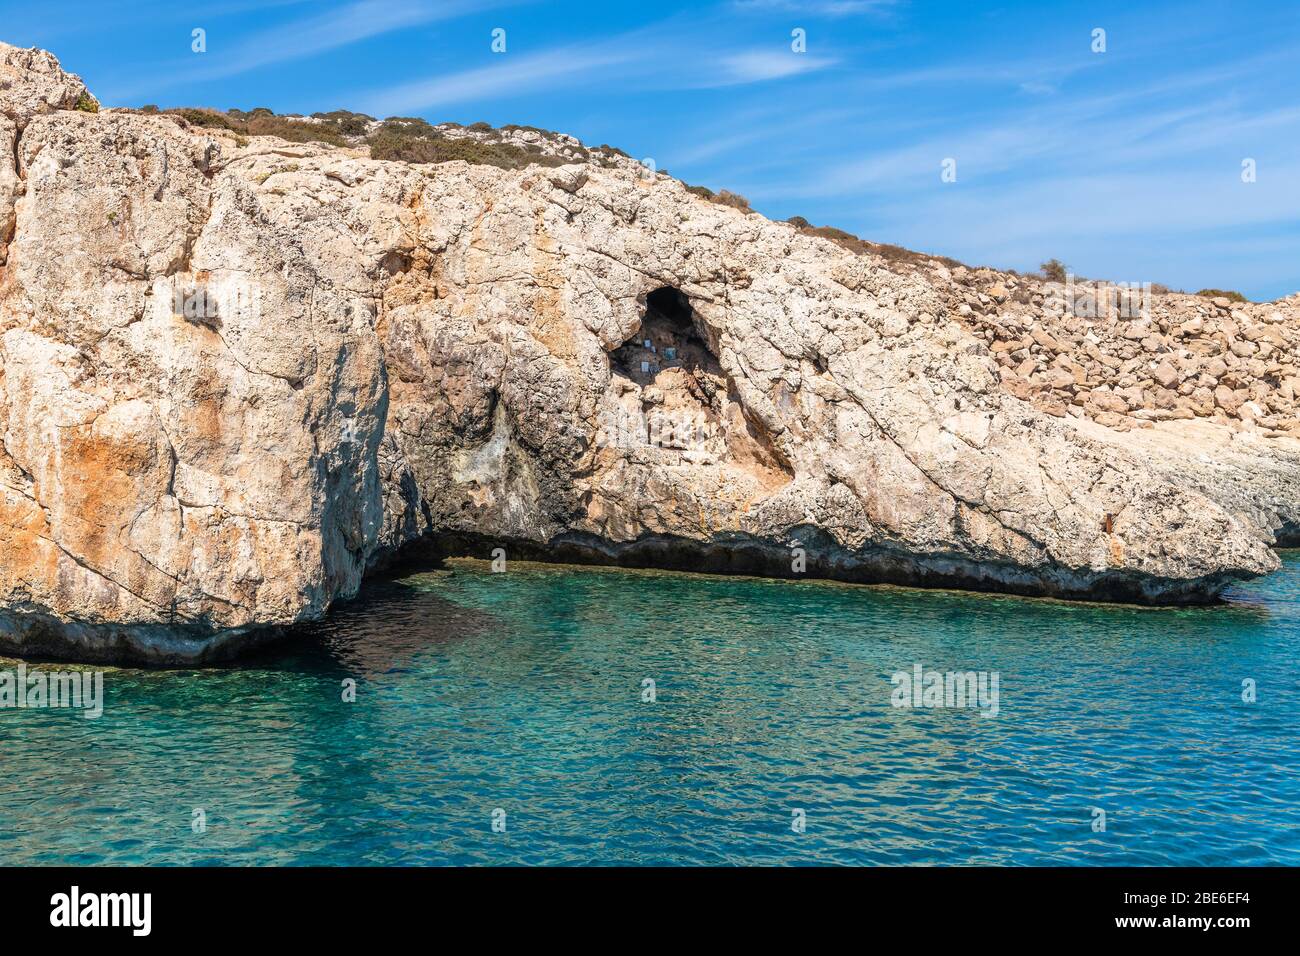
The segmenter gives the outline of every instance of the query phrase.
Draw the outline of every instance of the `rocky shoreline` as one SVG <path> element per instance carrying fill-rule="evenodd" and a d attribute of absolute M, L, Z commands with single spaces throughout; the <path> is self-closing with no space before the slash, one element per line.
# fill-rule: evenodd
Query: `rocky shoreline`
<path fill-rule="evenodd" d="M 507 168 L 480 163 L 373 160 L 364 146 L 298 142 L 196 126 L 175 115 L 104 109 L 50 54 L 0 46 L 0 652 L 93 659 L 197 664 L 236 654 L 282 627 L 319 618 L 393 557 L 438 540 L 496 541 L 510 553 L 787 577 L 799 546 L 809 575 L 1097 600 L 1185 604 L 1213 602 L 1227 582 L 1270 572 L 1300 526 L 1300 423 L 1296 411 L 1300 297 L 1263 304 L 1145 290 L 1146 306 L 1084 313 L 1066 284 L 847 243 L 727 205 L 607 153 L 526 131 L 509 135 L 549 159 Z"/>
<path fill-rule="evenodd" d="M 520 539 L 489 538 L 471 534 L 439 534 L 419 539 L 368 570 L 366 579 L 444 568 L 446 559 L 471 558 L 489 562 L 504 552 L 506 573 L 512 561 L 595 567 L 607 567 L 788 580 L 823 580 L 854 584 L 930 588 L 1104 604 L 1124 604 L 1154 607 L 1210 606 L 1222 602 L 1218 592 L 1232 579 L 1186 582 L 1181 591 L 1171 591 L 1166 581 L 1145 582 L 1126 574 L 1104 577 L 1078 575 L 1064 568 L 1056 574 L 1027 575 L 1015 566 L 901 552 L 850 553 L 815 528 L 803 529 L 789 549 L 766 540 L 733 533 L 707 542 L 678 537 L 648 537 L 616 544 L 594 536 L 567 535 L 546 544 Z M 35 660 L 174 668 L 223 664 L 293 636 L 303 624 L 261 624 L 225 629 L 189 624 L 81 623 L 39 613 L 0 611 L 0 653 Z M 791 567 L 797 555 L 801 571 Z"/>

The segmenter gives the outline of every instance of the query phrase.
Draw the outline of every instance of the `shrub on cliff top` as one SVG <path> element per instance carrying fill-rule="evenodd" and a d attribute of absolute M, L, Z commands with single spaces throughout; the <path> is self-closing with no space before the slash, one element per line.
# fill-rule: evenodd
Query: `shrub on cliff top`
<path fill-rule="evenodd" d="M 1040 269 L 1045 278 L 1051 281 L 1060 282 L 1064 283 L 1067 279 L 1068 271 L 1068 267 L 1056 258 L 1052 258 L 1047 261 L 1040 264 Z"/>
<path fill-rule="evenodd" d="M 723 189 L 716 193 L 707 187 L 684 184 L 688 192 L 715 203 L 728 206 L 746 213 L 754 212 L 747 198 L 740 194 Z"/>
<path fill-rule="evenodd" d="M 870 242 L 846 231 L 832 226 L 813 226 L 803 216 L 794 216 L 786 220 L 804 234 L 827 239 L 856 254 L 872 254 L 883 258 L 887 263 L 917 266 L 929 266 L 937 261 L 950 269 L 966 266 L 962 262 L 947 256 L 941 256 L 917 252 L 894 244 Z"/>
<path fill-rule="evenodd" d="M 521 169 L 533 163 L 545 166 L 560 166 L 572 161 L 563 157 L 543 154 L 538 146 L 523 148 L 511 143 L 484 141 L 469 137 L 447 137 L 422 119 L 398 117 L 387 119 L 368 141 L 373 159 L 423 164 L 441 163 L 459 160 L 472 164 L 489 165 L 505 169 Z"/>
<path fill-rule="evenodd" d="M 828 239 L 852 251 L 861 253 L 871 251 L 872 245 L 853 234 L 839 228 L 830 226 L 822 226 L 820 227 L 808 227 L 806 230 L 809 234 Z"/>
<path fill-rule="evenodd" d="M 375 118 L 363 113 L 358 113 L 340 109 L 329 112 L 321 112 L 313 113 L 312 117 L 319 120 L 344 136 L 364 136 L 368 131 Z"/>
<path fill-rule="evenodd" d="M 99 104 L 95 98 L 87 92 L 83 91 L 78 98 L 74 106 L 75 110 L 90 113 L 98 113 L 100 108 Z"/>
<path fill-rule="evenodd" d="M 1244 295 L 1236 291 L 1228 290 L 1210 289 L 1208 288 L 1197 291 L 1196 295 L 1208 298 L 1217 298 L 1222 297 L 1236 303 L 1244 303 L 1249 301 Z"/>
<path fill-rule="evenodd" d="M 246 124 L 235 120 L 220 111 L 202 108 L 174 108 L 164 111 L 169 114 L 178 116 L 192 125 L 207 128 L 222 129 L 237 132 L 246 132 Z"/>
<path fill-rule="evenodd" d="M 753 211 L 748 199 L 741 194 L 735 193 L 726 189 L 723 189 L 718 192 L 713 201 L 742 211 L 748 213 Z"/>
<path fill-rule="evenodd" d="M 247 135 L 260 136 L 274 136 L 293 142 L 321 142 L 331 145 L 339 146 L 346 145 L 346 138 L 334 127 L 327 124 L 313 124 L 273 115 L 257 115 L 247 122 Z"/>
<path fill-rule="evenodd" d="M 165 112 L 180 117 L 192 125 L 204 128 L 224 130 L 243 136 L 273 136 L 293 142 L 319 142 L 339 146 L 348 144 L 342 127 L 344 123 L 333 117 L 320 122 L 309 122 L 299 118 L 279 116 L 263 106 L 246 112 L 236 109 L 224 112 L 206 108 L 173 108 Z M 351 118 L 362 114 L 348 114 L 348 124 L 353 122 Z"/>

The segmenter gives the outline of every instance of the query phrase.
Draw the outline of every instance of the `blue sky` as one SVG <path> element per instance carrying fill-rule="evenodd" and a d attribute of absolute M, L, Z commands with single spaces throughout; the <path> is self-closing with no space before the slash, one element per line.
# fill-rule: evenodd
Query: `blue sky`
<path fill-rule="evenodd" d="M 989 265 L 1030 270 L 1054 255 L 1082 275 L 1187 288 L 1235 288 L 1258 300 L 1300 291 L 1300 7 L 1296 3 L 926 2 L 922 0 L 724 0 L 718 3 L 531 2 L 450 0 L 215 0 L 211 2 L 0 2 L 0 40 L 51 49 L 108 105 L 255 107 L 302 113 L 339 108 L 462 122 L 521 123 L 571 132 L 593 146 L 609 142 L 691 183 L 739 191 L 773 219 L 799 215 L 873 239 Z M 191 53 L 192 29 L 206 30 L 207 53 Z M 940 171 L 945 158 L 956 159 L 956 182 L 942 182 Z M 495 28 L 506 30 L 506 53 L 490 50 Z M 1095 28 L 1105 29 L 1106 52 L 1092 52 Z M 1255 160 L 1256 182 L 1242 182 L 1244 159 Z M 792 51 L 794 29 L 806 31 L 806 52 Z"/>

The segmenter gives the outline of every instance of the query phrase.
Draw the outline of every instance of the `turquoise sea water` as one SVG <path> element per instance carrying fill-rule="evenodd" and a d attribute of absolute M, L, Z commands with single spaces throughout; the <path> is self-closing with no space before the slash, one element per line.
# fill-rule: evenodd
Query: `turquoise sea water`
<path fill-rule="evenodd" d="M 0 861 L 9 864 L 1231 864 L 1300 863 L 1300 684 L 1300 556 L 1290 553 L 1284 571 L 1235 591 L 1231 606 L 1182 610 L 1093 606 L 959 593 L 514 564 L 502 575 L 475 561 L 370 586 L 366 599 L 338 608 L 327 622 L 235 667 L 183 671 L 107 670 L 104 716 L 92 721 L 66 710 L 0 710 Z M 1000 713 L 990 719 L 974 709 L 893 707 L 890 675 L 918 663 L 926 669 L 998 672 Z M 356 702 L 342 701 L 343 680 L 357 680 Z M 1256 681 L 1258 701 L 1242 701 L 1244 679 Z M 1106 811 L 1106 832 L 1093 832 L 1096 808 Z M 505 833 L 491 828 L 496 809 L 505 811 Z M 805 832 L 792 831 L 795 809 L 804 811 Z M 196 807 L 205 811 L 204 833 L 192 827 Z M 642 700 L 647 677 L 655 682 L 656 700 Z"/>

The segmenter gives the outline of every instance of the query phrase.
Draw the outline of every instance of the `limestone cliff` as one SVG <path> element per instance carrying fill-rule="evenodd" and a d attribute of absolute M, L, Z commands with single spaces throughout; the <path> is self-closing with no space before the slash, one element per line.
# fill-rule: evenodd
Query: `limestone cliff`
<path fill-rule="evenodd" d="M 234 652 L 272 626 L 319 618 L 334 599 L 355 595 L 367 570 L 414 542 L 450 538 L 577 557 L 788 575 L 798 547 L 811 575 L 1171 604 L 1211 600 L 1229 580 L 1272 571 L 1274 531 L 1296 525 L 1298 442 L 1283 429 L 1241 433 L 1208 417 L 1122 431 L 1086 416 L 1060 415 L 1006 375 L 989 338 L 953 296 L 963 277 L 944 267 L 898 269 L 888 259 L 700 198 L 673 179 L 618 163 L 539 164 L 516 170 L 456 162 L 421 165 L 371 160 L 366 150 L 211 132 L 173 116 L 86 110 L 85 88 L 45 53 L 0 47 L 0 650 L 96 659 L 207 660 Z"/>

